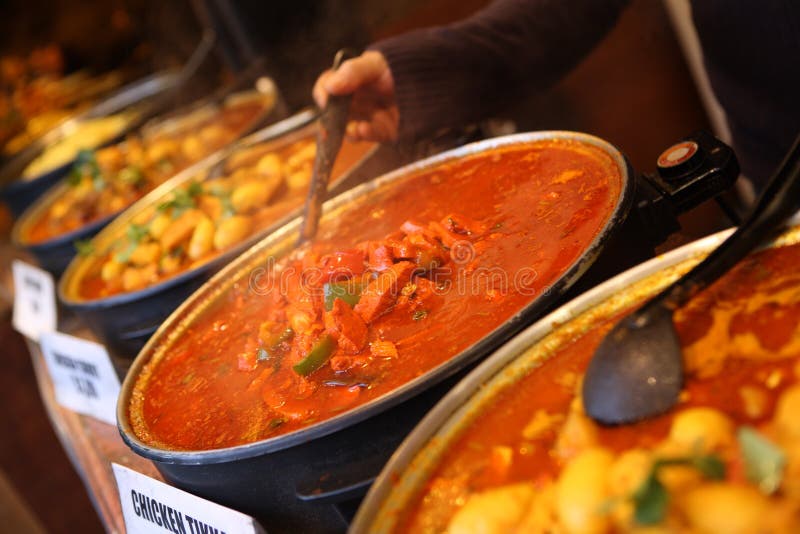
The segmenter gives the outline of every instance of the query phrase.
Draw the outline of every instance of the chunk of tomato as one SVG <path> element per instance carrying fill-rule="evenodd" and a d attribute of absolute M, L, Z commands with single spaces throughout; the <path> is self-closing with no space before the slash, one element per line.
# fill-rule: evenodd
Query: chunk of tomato
<path fill-rule="evenodd" d="M 340 251 L 325 255 L 321 257 L 318 264 L 322 272 L 322 281 L 339 281 L 348 279 L 363 273 L 365 269 L 365 256 L 363 252 L 355 249 L 344 251 Z"/>

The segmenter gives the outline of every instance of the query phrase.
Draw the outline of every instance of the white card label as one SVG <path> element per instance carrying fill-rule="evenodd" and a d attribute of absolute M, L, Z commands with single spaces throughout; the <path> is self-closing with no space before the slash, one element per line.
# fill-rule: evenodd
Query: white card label
<path fill-rule="evenodd" d="M 116 425 L 116 406 L 120 388 L 120 383 L 106 349 L 100 344 L 57 332 L 43 333 L 40 342 L 45 361 L 53 383 L 56 399 L 58 403 L 74 411 L 97 418 L 112 425 Z"/>
<path fill-rule="evenodd" d="M 219 534 L 262 533 L 263 531 L 252 517 L 200 498 L 151 478 L 118 464 L 112 464 L 119 492 L 127 534 L 147 534 L 157 532 L 171 532 L 177 534 Z"/>
<path fill-rule="evenodd" d="M 56 330 L 57 322 L 54 282 L 53 278 L 48 272 L 19 260 L 13 260 L 12 267 L 15 293 L 13 315 L 13 325 L 16 330 L 31 339 L 38 341 L 42 333 Z"/>

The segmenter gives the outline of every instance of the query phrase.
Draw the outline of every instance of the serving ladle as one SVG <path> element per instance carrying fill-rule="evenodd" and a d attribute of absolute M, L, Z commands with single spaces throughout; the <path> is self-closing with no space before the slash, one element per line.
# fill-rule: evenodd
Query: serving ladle
<path fill-rule="evenodd" d="M 694 295 L 718 279 L 767 238 L 780 228 L 785 221 L 800 208 L 800 134 L 791 149 L 771 179 L 748 216 L 733 234 L 729 237 L 704 260 L 637 310 L 623 318 L 606 336 L 597 348 L 585 374 L 582 390 L 584 411 L 595 420 L 603 424 L 622 424 L 634 422 L 666 412 L 677 403 L 683 384 L 683 360 L 679 340 L 673 324 L 673 313 Z"/>
<path fill-rule="evenodd" d="M 342 144 L 345 133 L 351 99 L 351 95 L 330 95 L 325 108 L 321 110 L 316 138 L 316 153 L 308 195 L 306 199 L 304 213 L 297 246 L 316 237 L 322 204 L 326 198 L 328 185 L 332 169 Z M 346 59 L 354 57 L 354 53 L 348 49 L 342 49 L 337 52 L 332 68 L 335 72 Z"/>

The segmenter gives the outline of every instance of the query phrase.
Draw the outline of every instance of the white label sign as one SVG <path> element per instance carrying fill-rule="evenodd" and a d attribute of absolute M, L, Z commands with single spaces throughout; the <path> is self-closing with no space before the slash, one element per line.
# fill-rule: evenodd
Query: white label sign
<path fill-rule="evenodd" d="M 171 532 L 177 534 L 217 534 L 262 533 L 263 531 L 253 518 L 173 487 L 117 464 L 112 464 L 119 492 L 127 534 L 148 534 L 158 532 Z"/>
<path fill-rule="evenodd" d="M 120 388 L 120 383 L 112 365 L 108 354 L 104 347 L 100 344 L 57 332 L 51 332 L 41 335 L 41 347 L 54 387 L 56 400 L 62 405 L 74 411 L 97 418 L 112 425 L 116 424 L 116 406 Z"/>
<path fill-rule="evenodd" d="M 12 270 L 15 292 L 13 316 L 13 325 L 15 329 L 27 337 L 38 342 L 42 333 L 56 330 L 57 322 L 55 294 L 53 278 L 48 272 L 19 260 L 15 260 L 12 264 Z"/>

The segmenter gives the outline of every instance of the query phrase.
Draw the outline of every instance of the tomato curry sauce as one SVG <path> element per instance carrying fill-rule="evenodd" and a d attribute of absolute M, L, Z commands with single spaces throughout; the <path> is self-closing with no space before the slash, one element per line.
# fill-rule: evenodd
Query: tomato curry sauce
<path fill-rule="evenodd" d="M 583 253 L 608 222 L 620 198 L 623 177 L 613 158 L 601 149 L 578 141 L 548 140 L 497 148 L 419 171 L 356 201 L 323 221 L 316 241 L 271 264 L 266 274 L 256 279 L 242 278 L 190 323 L 180 337 L 145 366 L 137 381 L 129 410 L 135 434 L 146 443 L 179 450 L 203 450 L 238 445 L 287 433 L 329 418 L 381 396 L 423 374 L 473 345 L 528 305 L 559 278 Z"/>

